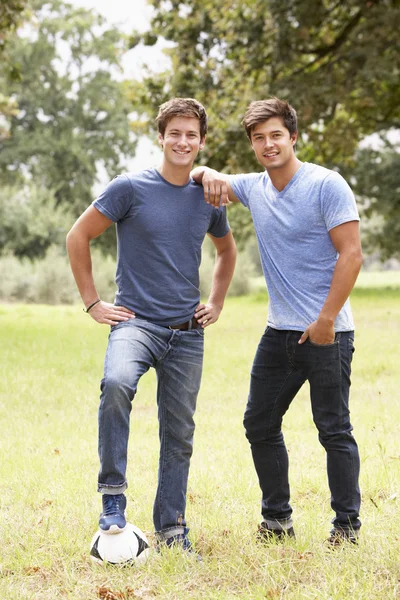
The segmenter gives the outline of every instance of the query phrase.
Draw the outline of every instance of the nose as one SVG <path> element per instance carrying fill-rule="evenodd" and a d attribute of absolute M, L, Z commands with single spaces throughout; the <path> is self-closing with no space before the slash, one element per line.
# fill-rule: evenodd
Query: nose
<path fill-rule="evenodd" d="M 180 146 L 186 146 L 187 144 L 187 140 L 185 136 L 183 134 L 176 143 Z"/>
<path fill-rule="evenodd" d="M 269 148 L 273 146 L 273 142 L 272 139 L 267 136 L 264 141 L 264 146 L 265 148 Z"/>

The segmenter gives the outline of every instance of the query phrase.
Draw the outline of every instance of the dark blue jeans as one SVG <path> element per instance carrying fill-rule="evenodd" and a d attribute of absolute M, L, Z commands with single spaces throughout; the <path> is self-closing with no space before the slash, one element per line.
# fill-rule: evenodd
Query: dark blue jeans
<path fill-rule="evenodd" d="M 288 477 L 288 456 L 281 427 L 283 417 L 297 393 L 305 381 L 309 381 L 313 419 L 319 433 L 319 441 L 326 450 L 328 479 L 331 495 L 331 506 L 336 515 L 333 521 L 334 527 L 349 530 L 358 530 L 361 525 L 359 518 L 360 492 L 358 483 L 360 464 L 357 444 L 352 434 L 349 410 L 349 393 L 352 355 L 354 351 L 354 332 L 341 332 L 336 334 L 334 343 L 327 345 L 317 345 L 308 340 L 302 344 L 297 344 L 302 332 L 276 330 L 268 327 L 261 338 L 252 367 L 249 399 L 245 413 L 244 424 L 262 492 L 262 514 L 269 527 L 287 527 L 291 525 L 290 491 Z"/>

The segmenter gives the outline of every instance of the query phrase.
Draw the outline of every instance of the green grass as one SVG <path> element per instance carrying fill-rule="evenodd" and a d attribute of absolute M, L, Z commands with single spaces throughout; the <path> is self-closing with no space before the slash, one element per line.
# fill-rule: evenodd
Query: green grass
<path fill-rule="evenodd" d="M 285 435 L 290 455 L 292 499 L 297 541 L 265 549 L 255 544 L 254 535 L 259 519 L 260 494 L 242 424 L 252 358 L 266 319 L 266 295 L 261 293 L 250 298 L 229 298 L 218 324 L 207 330 L 205 366 L 196 419 L 197 427 L 189 486 L 187 516 L 193 541 L 205 557 L 201 564 L 174 553 L 161 557 L 155 553 L 143 567 L 122 569 L 93 565 L 87 552 L 97 525 L 101 497 L 96 493 L 97 469 L 97 416 L 98 394 L 108 329 L 95 323 L 77 307 L 0 305 L 1 357 L 0 410 L 0 600 L 11 600 L 178 599 L 253 600 L 270 599 L 392 599 L 400 597 L 400 453 L 399 432 L 400 412 L 400 291 L 359 288 L 353 294 L 352 303 L 357 326 L 352 393 L 352 420 L 362 459 L 362 533 L 359 547 L 329 553 L 324 544 L 331 518 L 324 455 L 313 426 L 306 385 L 285 417 Z M 158 449 L 154 373 L 144 376 L 134 403 L 128 471 L 128 519 L 143 529 L 153 543 L 151 514 L 157 475 Z"/>

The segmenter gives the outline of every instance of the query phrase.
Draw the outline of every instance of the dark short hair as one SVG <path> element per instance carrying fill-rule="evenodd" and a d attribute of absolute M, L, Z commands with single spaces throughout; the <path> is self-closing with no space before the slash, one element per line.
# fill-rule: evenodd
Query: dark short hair
<path fill-rule="evenodd" d="M 185 117 L 198 118 L 200 125 L 200 137 L 202 138 L 207 134 L 208 122 L 206 110 L 200 102 L 192 98 L 174 98 L 160 105 L 158 114 L 156 118 L 159 133 L 164 135 L 166 127 L 170 120 L 175 117 Z"/>
<path fill-rule="evenodd" d="M 251 141 L 251 133 L 255 126 L 266 121 L 271 118 L 278 117 L 282 119 L 284 126 L 288 129 L 291 137 L 297 130 L 297 115 L 295 109 L 286 101 L 274 97 L 265 100 L 253 101 L 248 107 L 242 122 L 245 128 L 246 134 Z"/>

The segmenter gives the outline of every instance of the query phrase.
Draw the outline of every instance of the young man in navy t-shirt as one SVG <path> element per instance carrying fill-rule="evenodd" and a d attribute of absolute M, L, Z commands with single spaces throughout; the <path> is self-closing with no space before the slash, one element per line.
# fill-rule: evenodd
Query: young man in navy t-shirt
<path fill-rule="evenodd" d="M 326 451 L 328 479 L 331 493 L 331 507 L 336 514 L 329 542 L 334 545 L 347 541 L 356 543 L 361 523 L 359 519 L 360 493 L 358 482 L 360 463 L 349 415 L 349 397 L 351 362 L 354 349 L 354 323 L 348 299 L 362 264 L 358 214 L 353 193 L 343 178 L 337 173 L 317 165 L 302 162 L 296 157 L 294 149 L 297 139 L 297 113 L 287 102 L 272 98 L 267 100 L 251 102 L 242 122 L 258 161 L 264 168 L 264 172 L 229 176 L 201 166 L 192 172 L 193 178 L 203 184 L 206 203 L 217 205 L 239 201 L 251 211 L 269 296 L 268 321 L 253 363 L 249 395 L 244 422 L 262 492 L 262 518 L 259 535 L 264 539 L 283 539 L 294 535 L 288 475 L 288 457 L 282 432 L 282 418 L 305 381 L 309 380 L 313 418 L 319 433 L 319 439 Z"/>
<path fill-rule="evenodd" d="M 207 117 L 204 107 L 194 99 L 175 98 L 160 106 L 157 121 L 163 156 L 160 168 L 151 168 L 136 174 L 124 174 L 115 178 L 76 222 L 67 236 L 67 246 L 73 273 L 87 313 L 97 322 L 111 326 L 102 382 L 99 412 L 99 446 L 100 468 L 97 490 L 102 493 L 103 510 L 98 524 L 104 532 L 119 533 L 126 525 L 126 476 L 130 413 L 140 377 L 152 367 L 156 369 L 160 449 L 158 485 L 153 512 L 154 525 L 158 544 L 179 545 L 186 550 L 191 550 L 185 516 L 187 483 L 195 427 L 193 419 L 201 379 L 205 328 L 218 320 L 233 272 L 236 258 L 235 244 L 227 221 L 225 208 L 215 208 L 204 203 L 203 190 L 190 176 L 194 160 L 204 145 L 207 129 Z M 92 274 L 90 242 L 114 223 L 117 230 L 118 258 L 116 275 L 117 291 L 114 304 L 99 299 Z M 199 272 L 202 243 L 207 233 L 216 247 L 216 259 L 210 296 L 206 304 L 200 303 Z"/>

